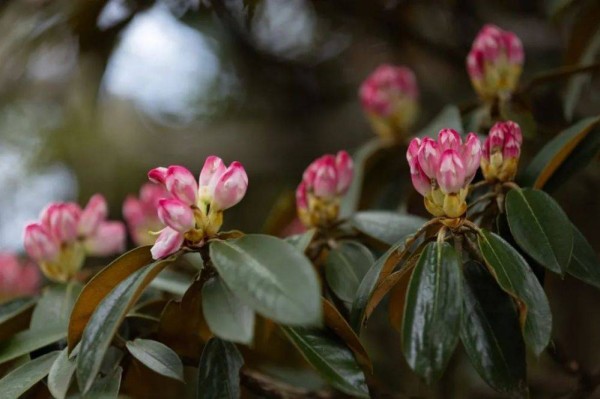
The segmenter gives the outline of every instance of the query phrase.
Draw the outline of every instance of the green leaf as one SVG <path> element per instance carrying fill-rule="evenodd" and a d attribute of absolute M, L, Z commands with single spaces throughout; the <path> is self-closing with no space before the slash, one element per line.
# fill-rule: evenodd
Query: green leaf
<path fill-rule="evenodd" d="M 0 391 L 3 399 L 17 399 L 47 375 L 53 363 L 59 354 L 58 350 L 41 356 L 26 363 L 12 371 L 0 380 Z"/>
<path fill-rule="evenodd" d="M 575 110 L 582 92 L 585 85 L 591 81 L 591 76 L 586 74 L 581 74 L 570 78 L 565 94 L 564 103 L 564 108 L 565 116 L 568 121 L 572 120 Z M 598 25 L 595 33 L 591 38 L 579 60 L 580 64 L 585 65 L 593 63 L 596 55 L 600 50 L 600 25 Z"/>
<path fill-rule="evenodd" d="M 250 344 L 253 339 L 255 318 L 255 314 L 253 310 L 237 298 L 234 294 L 225 284 L 221 278 L 217 277 L 208 281 L 202 288 L 202 306 L 205 319 L 210 329 L 215 335 L 224 340 L 246 344 Z"/>
<path fill-rule="evenodd" d="M 519 246 L 536 261 L 555 273 L 564 274 L 569 264 L 573 247 L 573 235 L 571 230 L 564 227 L 570 225 L 570 221 L 564 212 L 554 199 L 543 191 L 525 188 L 510 190 L 506 196 L 506 208 L 507 218 L 512 235 Z"/>
<path fill-rule="evenodd" d="M 73 375 L 75 371 L 76 363 L 74 359 L 69 359 L 68 348 L 64 348 L 60 353 L 50 368 L 48 378 L 48 388 L 50 392 L 55 399 L 64 399 L 69 389 Z"/>
<path fill-rule="evenodd" d="M 184 294 L 191 285 L 193 281 L 192 277 L 188 275 L 168 269 L 167 269 L 162 272 L 151 282 L 150 286 L 157 289 L 179 296 L 183 296 Z"/>
<path fill-rule="evenodd" d="M 425 247 L 416 265 L 411 277 L 407 293 L 402 330 L 402 346 L 405 357 L 410 367 L 429 384 L 439 379 L 443 372 L 459 340 L 459 336 L 462 308 L 462 290 L 461 283 L 462 279 L 458 257 L 453 247 L 447 243 L 432 242 Z"/>
<path fill-rule="evenodd" d="M 369 249 L 357 242 L 351 241 L 342 241 L 337 248 L 332 249 L 327 258 L 325 265 L 325 273 L 327 282 L 330 287 L 338 298 L 347 303 L 352 304 L 359 286 L 363 278 L 375 260 Z"/>
<path fill-rule="evenodd" d="M 0 325 L 30 309 L 36 304 L 37 300 L 38 299 L 34 298 L 22 297 L 24 298 L 17 298 L 5 303 L 0 304 Z"/>
<path fill-rule="evenodd" d="M 144 246 L 132 250 L 124 254 L 115 260 L 93 277 L 85 286 L 82 290 L 72 310 L 68 328 L 68 347 L 70 352 L 80 340 L 84 329 L 92 315 L 100 303 L 117 285 L 128 277 L 133 273 L 152 262 L 152 257 L 150 251 L 151 246 Z"/>
<path fill-rule="evenodd" d="M 363 211 L 355 214 L 350 220 L 351 225 L 362 233 L 388 245 L 392 245 L 408 235 L 417 231 L 427 220 L 417 216 L 384 211 Z"/>
<path fill-rule="evenodd" d="M 600 122 L 600 117 L 590 117 L 581 120 L 568 128 L 556 136 L 541 149 L 518 179 L 522 185 L 540 189 L 544 187 L 546 183 L 568 158 L 575 148 Z"/>
<path fill-rule="evenodd" d="M 458 131 L 459 133 L 464 131 L 460 111 L 458 107 L 454 105 L 448 105 L 440 111 L 440 113 L 426 126 L 419 131 L 414 137 L 436 136 L 441 129 L 448 128 Z"/>
<path fill-rule="evenodd" d="M 136 271 L 116 286 L 100 303 L 92 315 L 83 332 L 80 351 L 77 360 L 77 379 L 81 391 L 85 393 L 90 389 L 100 368 L 105 354 L 119 326 L 130 308 L 141 294 L 143 290 L 159 272 L 163 270 L 175 257 L 155 262 Z"/>
<path fill-rule="evenodd" d="M 97 379 L 87 394 L 82 399 L 116 399 L 119 397 L 119 393 L 123 369 L 120 367 L 116 367 L 112 373 Z"/>
<path fill-rule="evenodd" d="M 371 158 L 383 148 L 380 139 L 373 139 L 362 146 L 355 152 L 352 155 L 354 166 L 354 174 L 352 183 L 347 192 L 344 196 L 340 205 L 340 218 L 348 217 L 358 210 L 363 192 L 363 181 L 365 178 L 365 171 Z"/>
<path fill-rule="evenodd" d="M 464 267 L 465 282 L 464 286 L 464 309 L 461 327 L 461 339 L 466 352 L 472 364 L 479 374 L 491 387 L 500 392 L 511 393 L 523 392 L 526 388 L 526 375 L 525 348 L 519 326 L 518 316 L 512 299 L 498 287 L 497 283 L 481 263 L 470 261 Z"/>
<path fill-rule="evenodd" d="M 365 275 L 356 291 L 355 297 L 351 308 L 350 317 L 350 323 L 355 332 L 359 333 L 365 319 L 365 312 L 370 298 L 378 283 L 385 274 L 389 274 L 399 261 L 399 255 L 403 250 L 405 246 L 403 238 L 401 241 L 394 245 L 372 265 Z"/>
<path fill-rule="evenodd" d="M 183 370 L 183 365 L 180 358 L 175 352 L 165 345 L 157 341 L 137 338 L 133 341 L 127 341 L 126 346 L 130 353 L 143 364 L 152 370 L 161 375 L 181 381 L 184 381 Z"/>
<path fill-rule="evenodd" d="M 573 253 L 571 258 L 571 262 L 567 270 L 568 273 L 585 282 L 600 289 L 600 262 L 594 250 L 580 231 L 573 225 L 572 225 L 574 237 Z"/>
<path fill-rule="evenodd" d="M 66 331 L 62 328 L 52 327 L 52 328 L 37 330 L 28 330 L 21 332 L 6 340 L 0 343 L 0 364 L 19 357 L 58 341 L 66 337 Z"/>
<path fill-rule="evenodd" d="M 331 386 L 349 395 L 368 399 L 369 395 L 363 371 L 357 363 L 352 351 L 348 347 L 338 340 L 336 336 L 326 330 L 322 330 L 293 327 L 281 327 L 282 330 L 303 356 Z"/>
<path fill-rule="evenodd" d="M 552 325 L 552 317 L 548 301 L 542 287 L 527 263 L 519 253 L 504 240 L 495 234 L 482 229 L 478 239 L 481 251 L 489 270 L 503 290 L 513 297 L 519 306 L 520 322 L 525 342 L 538 357 L 549 343 Z"/>
<path fill-rule="evenodd" d="M 81 291 L 82 287 L 80 283 L 76 282 L 72 282 L 67 284 L 54 284 L 46 287 L 33 312 L 30 324 L 30 329 L 39 329 L 53 327 L 58 327 L 66 330 L 68 325 L 69 319 L 72 309 L 77 297 Z"/>
<path fill-rule="evenodd" d="M 217 338 L 211 338 L 204 348 L 199 364 L 198 379 L 198 388 L 197 399 L 239 399 L 240 395 L 240 385 L 239 374 L 244 362 L 243 358 L 234 344 Z"/>
<path fill-rule="evenodd" d="M 210 245 L 210 255 L 215 268 L 227 286 L 245 303 L 263 316 L 285 324 L 294 325 L 320 325 L 322 318 L 319 283 L 313 267 L 308 259 L 291 245 L 282 240 L 267 235 L 247 235 L 241 238 L 225 241 L 213 241 Z"/>
<path fill-rule="evenodd" d="M 299 250 L 305 252 L 312 241 L 316 233 L 316 229 L 310 229 L 305 232 L 300 234 L 293 235 L 285 238 L 286 243 L 287 242 Z"/>

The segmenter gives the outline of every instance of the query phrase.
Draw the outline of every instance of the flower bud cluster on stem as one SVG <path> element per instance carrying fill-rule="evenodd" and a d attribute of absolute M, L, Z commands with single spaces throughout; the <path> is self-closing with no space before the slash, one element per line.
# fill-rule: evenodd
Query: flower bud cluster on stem
<path fill-rule="evenodd" d="M 496 123 L 491 129 L 488 136 L 483 145 L 481 161 L 481 168 L 485 179 L 489 182 L 505 182 L 512 181 L 516 174 L 523 140 L 521 130 L 517 123 L 510 121 Z"/>
<path fill-rule="evenodd" d="M 467 68 L 473 87 L 482 99 L 486 101 L 493 101 L 496 97 L 505 98 L 515 91 L 521 74 L 524 60 L 524 51 L 521 41 L 514 33 L 503 30 L 493 24 L 487 24 L 480 31 L 474 41 L 466 60 Z"/>
<path fill-rule="evenodd" d="M 125 240 L 126 236 L 125 227 L 121 222 L 106 220 L 108 212 L 106 201 L 102 195 L 98 194 L 92 196 L 85 208 L 81 209 L 78 204 L 72 202 L 52 203 L 41 212 L 38 222 L 32 223 L 26 226 L 24 234 L 24 245 L 29 256 L 39 264 L 42 271 L 51 280 L 62 282 L 70 280 L 82 266 L 86 255 L 101 256 L 107 256 L 122 252 L 125 247 Z"/>
<path fill-rule="evenodd" d="M 206 160 L 197 182 L 191 171 L 182 166 L 175 165 L 155 168 L 149 171 L 148 176 L 150 180 L 163 186 L 170 196 L 158 200 L 157 216 L 165 226 L 161 231 L 151 251 L 154 259 L 162 258 L 175 252 L 184 245 L 191 246 L 201 246 L 205 239 L 217 234 L 223 222 L 223 211 L 237 204 L 245 195 L 248 184 L 248 177 L 242 165 L 236 161 L 227 168 L 221 158 L 214 156 L 209 156 Z"/>
<path fill-rule="evenodd" d="M 328 227 L 338 219 L 340 200 L 350 187 L 353 176 L 353 160 L 346 151 L 340 151 L 336 155 L 328 154 L 319 158 L 309 165 L 303 174 L 303 178 L 296 191 L 296 200 L 298 215 L 300 219 L 306 227 Z"/>
<path fill-rule="evenodd" d="M 157 213 L 159 201 L 164 198 L 171 198 L 171 196 L 163 185 L 152 183 L 145 183 L 140 190 L 139 197 L 130 195 L 125 199 L 122 210 L 124 218 L 127 223 L 133 241 L 138 245 L 152 245 L 155 241 L 157 237 L 151 233 L 162 229 L 163 225 L 159 218 Z"/>
<path fill-rule="evenodd" d="M 408 68 L 404 66 L 395 66 L 387 64 L 382 64 L 361 84 L 359 94 L 362 106 L 377 134 L 386 142 L 394 142 L 405 137 L 406 132 L 410 129 L 416 119 L 418 108 L 418 100 L 419 92 L 414 73 Z"/>
<path fill-rule="evenodd" d="M 424 198 L 425 207 L 432 215 L 440 217 L 457 218 L 462 216 L 467 209 L 466 198 L 469 184 L 473 179 L 479 167 L 481 152 L 481 145 L 477 136 L 473 133 L 469 133 L 464 143 L 458 133 L 452 129 L 443 129 L 439 132 L 437 141 L 429 137 L 423 139 L 415 138 L 410 142 L 407 152 L 407 158 L 410 168 L 412 182 L 415 188 Z"/>

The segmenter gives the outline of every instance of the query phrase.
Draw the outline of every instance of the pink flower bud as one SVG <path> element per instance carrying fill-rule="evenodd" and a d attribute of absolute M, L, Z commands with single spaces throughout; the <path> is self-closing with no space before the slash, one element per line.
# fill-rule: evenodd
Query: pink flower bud
<path fill-rule="evenodd" d="M 125 200 L 123 204 L 122 212 L 125 219 L 127 223 L 130 227 L 140 225 L 144 220 L 146 216 L 142 203 L 142 202 L 133 196 L 129 195 Z"/>
<path fill-rule="evenodd" d="M 438 168 L 440 162 L 441 152 L 437 142 L 431 138 L 426 137 L 422 140 L 418 155 L 418 161 L 424 173 L 431 179 L 436 178 L 436 172 Z"/>
<path fill-rule="evenodd" d="M 60 251 L 60 242 L 43 226 L 39 223 L 33 223 L 26 226 L 24 233 L 24 248 L 31 258 L 39 262 L 46 261 L 53 261 L 58 255 Z"/>
<path fill-rule="evenodd" d="M 110 256 L 124 251 L 125 247 L 125 242 L 126 236 L 125 227 L 123 223 L 115 221 L 101 222 L 92 235 L 86 238 L 84 245 L 89 254 L 95 256 Z"/>
<path fill-rule="evenodd" d="M 438 138 L 437 142 L 439 151 L 443 152 L 448 149 L 458 150 L 458 149 L 462 144 L 462 140 L 459 134 L 456 130 L 452 129 L 442 129 L 438 134 Z"/>
<path fill-rule="evenodd" d="M 489 149 L 490 153 L 500 150 L 505 158 L 515 158 L 519 157 L 521 144 L 523 139 L 521 130 L 519 125 L 512 121 L 507 121 L 505 122 L 497 122 L 491 129 L 487 141 L 489 141 Z"/>
<path fill-rule="evenodd" d="M 151 234 L 152 231 L 158 231 L 164 227 L 158 218 L 158 201 L 164 198 L 172 198 L 163 185 L 147 183 L 141 187 L 139 199 L 129 195 L 124 202 L 123 207 L 123 214 L 134 242 L 138 245 L 146 245 L 155 243 L 156 236 Z"/>
<path fill-rule="evenodd" d="M 176 165 L 172 166 L 169 166 L 165 180 L 165 185 L 170 194 L 175 198 L 176 198 L 188 205 L 195 205 L 196 203 L 198 192 L 198 184 L 196 179 L 190 171 L 184 167 Z"/>
<path fill-rule="evenodd" d="M 106 219 L 108 212 L 107 204 L 105 198 L 100 194 L 96 194 L 91 197 L 88 203 L 82 212 L 80 217 L 78 229 L 80 234 L 86 236 L 92 234 L 97 228 L 102 221 Z"/>
<path fill-rule="evenodd" d="M 248 184 L 248 177 L 241 163 L 234 161 L 219 178 L 215 186 L 213 199 L 211 205 L 213 207 L 217 210 L 225 210 L 239 203 L 246 193 Z"/>
<path fill-rule="evenodd" d="M 222 159 L 216 156 L 209 156 L 206 160 L 199 177 L 199 187 L 208 187 L 208 193 L 212 196 L 215 187 L 217 183 L 221 176 L 225 173 L 227 169 Z"/>
<path fill-rule="evenodd" d="M 465 169 L 465 172 L 467 179 L 466 183 L 470 183 L 470 182 L 474 177 L 478 169 L 480 164 L 481 152 L 481 144 L 479 139 L 475 133 L 469 133 L 462 148 L 462 156 Z"/>
<path fill-rule="evenodd" d="M 334 156 L 326 156 L 321 158 L 320 158 L 317 170 L 316 171 L 312 185 L 312 189 L 315 195 L 322 198 L 329 199 L 336 197 L 337 193 L 337 183 L 338 179 Z"/>
<path fill-rule="evenodd" d="M 11 253 L 0 253 L 0 297 L 10 296 L 29 295 L 35 294 L 38 290 L 40 279 L 40 275 L 39 270 L 36 265 L 29 262 L 22 264 L 17 257 L 17 256 Z"/>
<path fill-rule="evenodd" d="M 440 161 L 439 168 L 436 175 L 437 183 L 444 194 L 457 193 L 465 186 L 465 168 L 461 158 L 457 151 L 450 149 L 443 151 Z"/>
<path fill-rule="evenodd" d="M 70 203 L 56 203 L 50 205 L 44 212 L 43 218 L 48 224 L 50 233 L 58 240 L 64 242 L 71 242 L 77 239 L 78 233 L 78 226 L 81 214 L 81 210 L 76 204 Z"/>
<path fill-rule="evenodd" d="M 421 195 L 426 196 L 430 193 L 432 189 L 431 185 L 431 181 L 423 171 L 420 166 L 421 165 L 416 164 L 413 170 L 411 167 L 411 179 L 414 187 Z"/>
<path fill-rule="evenodd" d="M 349 154 L 345 151 L 339 151 L 336 156 L 337 184 L 337 194 L 342 195 L 346 193 L 350 186 L 352 182 L 353 176 L 353 161 Z"/>
<path fill-rule="evenodd" d="M 407 67 L 384 64 L 378 67 L 362 84 L 359 92 L 361 101 L 364 109 L 368 112 L 383 116 L 389 116 L 395 109 L 400 101 L 415 101 L 418 96 L 418 90 L 414 73 Z"/>
<path fill-rule="evenodd" d="M 177 231 L 184 233 L 194 228 L 195 224 L 194 214 L 190 206 L 176 199 L 160 199 L 158 207 L 158 216 L 163 223 L 168 226 Z"/>
<path fill-rule="evenodd" d="M 168 169 L 164 167 L 158 167 L 153 169 L 148 172 L 148 177 L 151 182 L 165 185 L 165 180 L 167 175 L 167 171 Z"/>
<path fill-rule="evenodd" d="M 151 253 L 154 260 L 162 258 L 174 253 L 181 248 L 184 241 L 184 235 L 166 226 L 161 232 L 158 238 L 155 243 L 151 249 Z"/>
<path fill-rule="evenodd" d="M 421 169 L 418 162 L 418 154 L 421 144 L 421 138 L 413 138 L 410 142 L 408 147 L 406 156 L 410 169 L 411 173 L 416 173 L 417 168 Z"/>

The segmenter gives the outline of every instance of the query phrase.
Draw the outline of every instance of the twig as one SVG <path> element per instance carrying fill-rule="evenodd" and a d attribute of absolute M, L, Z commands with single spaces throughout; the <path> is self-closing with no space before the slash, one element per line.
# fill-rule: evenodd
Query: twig
<path fill-rule="evenodd" d="M 596 70 L 600 71 L 600 63 L 595 63 L 582 66 L 581 65 L 571 66 L 562 67 L 557 69 L 546 72 L 534 78 L 528 83 L 519 91 L 526 92 L 530 90 L 541 84 L 551 81 L 571 76 L 572 75 L 581 73 L 592 72 Z"/>

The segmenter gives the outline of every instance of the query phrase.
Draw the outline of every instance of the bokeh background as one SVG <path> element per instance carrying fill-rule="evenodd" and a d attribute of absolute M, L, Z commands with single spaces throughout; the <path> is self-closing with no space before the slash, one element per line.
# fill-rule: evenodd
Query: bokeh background
<path fill-rule="evenodd" d="M 596 0 L 481 1 L 471 0 L 313 0 L 1 0 L 0 5 L 0 250 L 22 251 L 22 228 L 51 200 L 76 200 L 84 204 L 93 193 L 102 192 L 110 202 L 112 218 L 120 217 L 122 200 L 146 181 L 146 170 L 159 165 L 181 164 L 199 172 L 206 155 L 217 154 L 229 162 L 239 159 L 248 171 L 250 182 L 247 199 L 227 213 L 226 226 L 256 232 L 263 230 L 271 211 L 294 189 L 305 166 L 322 153 L 355 148 L 374 136 L 356 98 L 359 84 L 381 62 L 404 64 L 414 69 L 421 90 L 419 128 L 450 102 L 466 107 L 475 99 L 465 68 L 465 58 L 474 37 L 483 24 L 491 21 L 521 37 L 526 51 L 524 82 L 541 71 L 581 61 L 583 48 L 600 48 L 600 3 Z M 600 296 L 597 290 L 568 279 L 548 278 L 546 285 L 556 318 L 555 341 L 574 368 L 593 375 L 600 371 Z M 395 346 L 393 357 L 385 345 L 371 345 L 380 360 L 377 371 L 391 389 L 413 395 L 436 394 L 443 397 L 494 397 L 458 354 L 449 376 L 437 391 L 428 391 L 407 373 L 399 352 L 396 332 L 370 328 L 371 339 Z M 596 249 L 600 249 L 600 166 L 597 160 L 553 193 Z M 538 87 L 532 97 L 539 134 L 525 144 L 532 151 L 568 124 L 561 109 L 567 81 Z M 530 376 L 539 379 L 534 397 L 556 397 L 581 383 L 579 373 L 542 358 Z M 574 119 L 600 113 L 599 78 L 584 77 Z M 595 49 L 586 61 L 599 58 Z"/>

